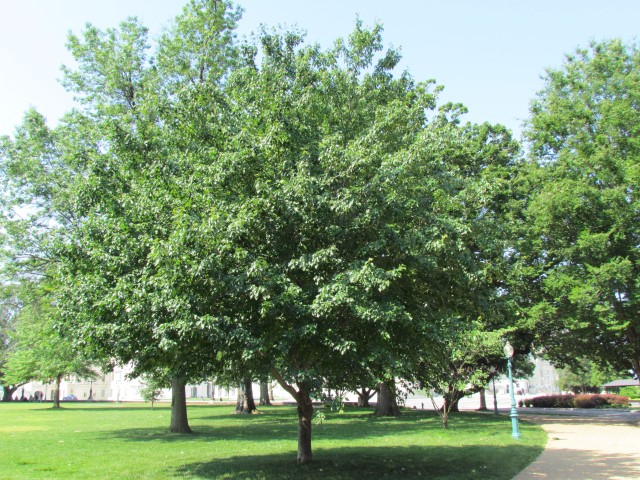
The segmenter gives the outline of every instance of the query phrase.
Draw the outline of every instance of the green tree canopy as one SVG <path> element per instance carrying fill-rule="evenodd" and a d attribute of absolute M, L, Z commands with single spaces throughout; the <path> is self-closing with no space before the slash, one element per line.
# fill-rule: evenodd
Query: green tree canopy
<path fill-rule="evenodd" d="M 640 374 L 640 325 L 638 285 L 640 222 L 638 192 L 640 177 L 640 53 L 635 45 L 626 45 L 617 39 L 591 45 L 568 56 L 560 69 L 550 69 L 545 78 L 545 87 L 532 102 L 530 119 L 526 133 L 535 165 L 530 168 L 531 195 L 524 214 L 523 241 L 519 248 L 520 276 L 530 287 L 525 306 L 538 341 L 550 357 L 562 363 L 587 354 L 599 364 L 630 368 Z"/>
<path fill-rule="evenodd" d="M 178 181 L 189 164 L 182 162 L 180 136 L 166 133 L 177 128 L 182 106 L 195 91 L 194 68 L 198 73 L 199 82 L 214 90 L 234 58 L 228 50 L 239 13 L 228 3 L 217 1 L 191 1 L 159 40 L 161 46 L 151 55 L 146 29 L 134 17 L 123 22 L 119 27 L 102 31 L 89 24 L 80 36 L 70 34 L 68 45 L 77 66 L 64 68 L 64 85 L 77 96 L 78 108 L 63 116 L 57 128 L 49 130 L 43 117 L 36 112 L 29 112 L 13 138 L 2 138 L 2 171 L 8 193 L 3 197 L 4 231 L 13 240 L 5 246 L 5 276 L 10 282 L 50 277 L 63 283 L 52 306 L 62 315 L 54 327 L 76 340 L 76 346 L 90 353 L 93 358 L 120 364 L 132 363 L 135 374 L 165 370 L 172 372 L 174 395 L 178 395 L 172 414 L 172 430 L 189 431 L 184 400 L 185 381 L 202 377 L 215 362 L 215 347 L 210 319 L 199 311 L 198 294 L 185 271 L 189 266 L 176 262 L 174 244 L 185 232 L 183 205 L 190 192 Z M 181 57 L 173 52 L 182 41 Z"/>
<path fill-rule="evenodd" d="M 117 28 L 100 31 L 89 24 L 81 36 L 71 35 L 68 44 L 78 66 L 65 68 L 65 86 L 77 95 L 78 107 L 55 129 L 25 127 L 35 154 L 24 153 L 20 138 L 6 139 L 3 152 L 9 161 L 34 162 L 25 170 L 31 178 L 46 165 L 59 197 L 45 203 L 57 221 L 60 211 L 69 212 L 69 221 L 59 221 L 46 250 L 55 260 L 60 331 L 74 334 L 83 348 L 100 358 L 133 365 L 135 374 L 169 372 L 175 396 L 171 430 L 188 432 L 183 386 L 187 380 L 209 375 L 272 374 L 297 401 L 299 416 L 298 462 L 311 462 L 311 397 L 324 384 L 357 387 L 363 377 L 388 383 L 397 377 L 414 380 L 416 365 L 428 363 L 433 344 L 451 341 L 450 328 L 476 328 L 479 323 L 491 330 L 502 329 L 508 308 L 500 278 L 504 267 L 502 199 L 509 196 L 508 182 L 517 147 L 503 126 L 459 124 L 465 107 L 448 104 L 436 111 L 438 87 L 431 81 L 418 83 L 406 72 L 397 74 L 400 54 L 383 46 L 381 25 L 365 28 L 359 21 L 351 35 L 327 49 L 305 44 L 303 33 L 266 29 L 242 44 L 232 34 L 240 13 L 227 1 L 192 0 L 152 50 L 144 26 L 130 18 Z"/>

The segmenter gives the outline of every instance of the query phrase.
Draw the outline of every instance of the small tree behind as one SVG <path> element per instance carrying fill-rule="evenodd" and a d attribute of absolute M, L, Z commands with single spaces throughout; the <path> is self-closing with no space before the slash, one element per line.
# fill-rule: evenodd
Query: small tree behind
<path fill-rule="evenodd" d="M 80 351 L 75 348 L 71 340 L 61 335 L 56 329 L 57 311 L 52 305 L 49 293 L 52 287 L 41 283 L 24 282 L 21 289 L 22 305 L 16 317 L 15 329 L 10 333 L 13 339 L 14 347 L 8 355 L 6 365 L 6 381 L 10 384 L 24 383 L 35 380 L 45 382 L 55 380 L 54 397 L 54 408 L 60 408 L 60 381 L 69 374 L 85 378 L 95 378 L 96 374 L 92 368 L 90 360 Z"/>
<path fill-rule="evenodd" d="M 165 386 L 163 382 L 157 379 L 151 375 L 144 375 L 143 378 L 143 383 L 140 389 L 140 394 L 145 402 L 151 402 L 151 408 L 155 407 L 154 406 L 154 402 L 158 401 L 163 389 Z"/>
<path fill-rule="evenodd" d="M 558 371 L 558 385 L 561 391 L 570 391 L 574 393 L 599 393 L 602 385 L 617 378 L 618 373 L 608 368 L 600 368 L 592 361 L 583 358 L 576 360 L 575 366 L 567 366 Z"/>

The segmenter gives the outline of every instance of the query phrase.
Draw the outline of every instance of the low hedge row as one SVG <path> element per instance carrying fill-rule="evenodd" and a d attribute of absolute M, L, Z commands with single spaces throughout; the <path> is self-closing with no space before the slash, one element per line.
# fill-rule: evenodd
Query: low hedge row
<path fill-rule="evenodd" d="M 629 406 L 629 398 L 624 396 L 611 394 L 585 394 L 571 395 L 547 395 L 523 400 L 523 405 L 527 407 L 548 408 L 594 408 L 617 407 L 624 407 Z"/>

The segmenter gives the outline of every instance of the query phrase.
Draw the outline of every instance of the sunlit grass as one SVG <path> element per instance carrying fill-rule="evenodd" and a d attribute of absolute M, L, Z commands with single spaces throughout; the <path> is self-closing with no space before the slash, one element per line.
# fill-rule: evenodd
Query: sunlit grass
<path fill-rule="evenodd" d="M 455 479 L 509 479 L 540 454 L 546 441 L 546 434 L 537 426 L 522 424 L 522 440 L 512 439 L 509 417 L 464 413 L 452 416 L 449 430 L 443 430 L 438 416 L 434 412 L 406 410 L 401 418 L 374 418 L 368 410 L 348 408 L 344 414 L 328 413 L 323 424 L 314 426 L 314 463 L 303 466 L 295 465 L 297 425 L 295 407 L 265 407 L 259 415 L 233 415 L 229 406 L 189 406 L 190 423 L 196 434 L 187 436 L 167 433 L 170 416 L 169 407 L 165 405 L 113 404 L 68 403 L 58 412 L 46 404 L 0 403 L 0 478 L 63 479 L 81 478 L 146 479 L 182 478 L 262 479 L 313 478 L 321 479 L 404 478 Z"/>

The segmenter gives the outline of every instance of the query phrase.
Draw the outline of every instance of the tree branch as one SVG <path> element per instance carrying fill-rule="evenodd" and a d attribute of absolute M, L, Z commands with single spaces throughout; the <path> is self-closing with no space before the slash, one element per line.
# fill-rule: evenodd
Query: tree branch
<path fill-rule="evenodd" d="M 272 368 L 270 372 L 271 374 L 286 391 L 291 394 L 297 403 L 299 400 L 299 394 L 294 387 L 286 382 L 275 368 Z"/>

